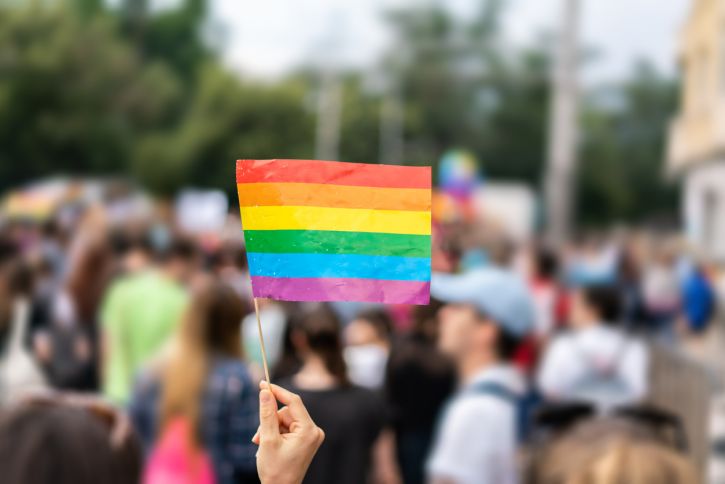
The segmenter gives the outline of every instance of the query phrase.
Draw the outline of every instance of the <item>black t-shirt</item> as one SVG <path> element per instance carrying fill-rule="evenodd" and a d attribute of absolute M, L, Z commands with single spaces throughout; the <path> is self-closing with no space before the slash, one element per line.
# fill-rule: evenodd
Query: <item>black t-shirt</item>
<path fill-rule="evenodd" d="M 385 388 L 387 402 L 390 407 L 389 413 L 393 422 L 393 426 L 397 432 L 432 432 L 440 410 L 446 400 L 452 393 L 455 387 L 455 371 L 450 361 L 437 350 L 435 346 L 417 335 L 409 335 L 394 346 L 388 361 Z"/>
<path fill-rule="evenodd" d="M 314 422 L 325 431 L 325 440 L 316 454 L 304 479 L 305 484 L 365 484 L 368 480 L 371 449 L 385 422 L 385 407 L 380 395 L 369 390 L 354 386 L 337 387 L 326 390 L 302 390 L 295 386 L 291 379 L 281 380 L 280 385 L 300 395 Z"/>

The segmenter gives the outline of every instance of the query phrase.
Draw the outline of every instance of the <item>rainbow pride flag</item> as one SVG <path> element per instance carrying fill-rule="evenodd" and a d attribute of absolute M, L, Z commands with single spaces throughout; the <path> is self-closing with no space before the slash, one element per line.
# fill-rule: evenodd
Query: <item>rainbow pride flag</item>
<path fill-rule="evenodd" d="M 237 160 L 236 179 L 248 260 L 254 296 L 294 301 L 349 301 L 418 304 L 428 304 L 429 298 L 431 263 L 431 167 L 410 167 L 309 160 Z"/>

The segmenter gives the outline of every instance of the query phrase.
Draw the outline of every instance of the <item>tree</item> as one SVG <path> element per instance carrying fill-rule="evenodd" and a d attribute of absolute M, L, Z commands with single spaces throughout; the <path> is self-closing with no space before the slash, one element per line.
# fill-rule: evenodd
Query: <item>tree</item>
<path fill-rule="evenodd" d="M 460 20 L 441 7 L 414 7 L 391 16 L 399 39 L 390 56 L 398 61 L 388 63 L 398 68 L 406 110 L 406 158 L 436 163 L 443 151 L 452 147 L 468 148 L 477 155 L 489 178 L 517 180 L 539 189 L 542 180 L 546 149 L 546 127 L 549 116 L 550 68 L 546 37 L 535 46 L 516 51 L 501 44 L 497 22 L 502 9 L 500 2 L 488 0 L 482 3 L 480 14 L 472 20 Z M 584 93 L 581 117 L 581 140 L 577 181 L 577 212 L 580 223 L 600 225 L 615 221 L 632 222 L 675 212 L 678 190 L 665 181 L 662 164 L 668 120 L 676 106 L 676 81 L 660 76 L 651 66 L 641 63 L 630 78 L 618 84 L 590 89 Z"/>
<path fill-rule="evenodd" d="M 583 139 L 579 179 L 579 203 L 581 207 L 581 222 L 589 224 L 599 224 L 616 220 L 632 222 L 641 222 L 653 217 L 673 219 L 677 210 L 678 188 L 665 178 L 664 165 L 667 128 L 671 114 L 676 108 L 678 87 L 676 81 L 663 77 L 650 65 L 643 62 L 635 67 L 632 77 L 624 82 L 589 97 L 585 103 Z"/>
<path fill-rule="evenodd" d="M 460 147 L 472 150 L 482 162 L 487 174 L 494 178 L 516 179 L 537 186 L 540 181 L 545 143 L 545 125 L 548 107 L 548 57 L 542 49 L 532 49 L 513 55 L 505 52 L 500 40 L 499 19 L 502 9 L 502 2 L 489 0 L 483 3 L 478 15 L 471 20 L 459 20 L 441 7 L 414 8 L 396 13 L 391 17 L 400 40 L 392 56 L 400 58 L 396 64 L 400 72 L 403 96 L 406 104 L 406 159 L 419 159 L 435 164 L 445 150 Z"/>
<path fill-rule="evenodd" d="M 162 63 L 144 63 L 127 43 L 117 37 L 113 20 L 103 15 L 84 18 L 71 10 L 60 7 L 32 6 L 25 8 L 5 8 L 0 11 L 0 189 L 34 178 L 46 176 L 60 171 L 87 174 L 106 174 L 123 172 L 137 139 L 146 132 L 169 118 L 173 106 L 180 99 L 180 84 L 170 70 Z"/>
<path fill-rule="evenodd" d="M 306 86 L 294 79 L 282 84 L 269 86 L 242 82 L 229 73 L 212 64 L 201 70 L 198 88 L 181 123 L 173 129 L 150 136 L 140 144 L 134 164 L 134 174 L 153 190 L 164 193 L 172 193 L 185 184 L 191 183 L 200 187 L 229 187 L 232 192 L 234 161 L 239 158 L 303 158 L 312 156 L 313 121 L 304 104 Z"/>
<path fill-rule="evenodd" d="M 176 7 L 152 13 L 150 0 L 122 0 L 120 7 L 120 30 L 128 40 L 132 42 L 139 54 L 145 59 L 152 61 L 161 61 L 169 65 L 185 83 L 191 84 L 195 81 L 199 68 L 212 57 L 212 50 L 204 43 L 202 32 L 208 9 L 207 0 L 181 0 Z"/>

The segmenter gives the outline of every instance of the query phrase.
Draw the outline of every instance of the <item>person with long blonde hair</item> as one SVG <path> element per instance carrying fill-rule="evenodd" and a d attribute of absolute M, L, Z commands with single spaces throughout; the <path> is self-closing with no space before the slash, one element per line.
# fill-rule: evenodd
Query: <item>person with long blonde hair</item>
<path fill-rule="evenodd" d="M 604 418 L 584 422 L 552 441 L 534 454 L 528 474 L 523 482 L 529 484 L 697 484 L 699 480 L 692 464 L 685 455 L 663 440 L 659 434 L 647 428 L 616 418 Z"/>
<path fill-rule="evenodd" d="M 247 309 L 243 301 L 231 287 L 210 277 L 194 287 L 191 301 L 177 334 L 173 346 L 156 367 L 140 378 L 131 407 L 133 419 L 148 451 L 154 446 L 160 447 L 169 431 L 181 426 L 188 431 L 188 438 L 193 446 L 208 455 L 217 484 L 257 482 L 255 455 L 256 449 L 251 441 L 258 425 L 257 388 L 252 382 L 247 366 L 242 359 L 240 323 Z"/>

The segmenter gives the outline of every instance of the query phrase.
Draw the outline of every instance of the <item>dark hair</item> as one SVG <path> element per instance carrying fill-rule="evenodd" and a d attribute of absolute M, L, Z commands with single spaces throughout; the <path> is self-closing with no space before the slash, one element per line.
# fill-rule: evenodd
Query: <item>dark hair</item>
<path fill-rule="evenodd" d="M 293 329 L 291 323 L 286 325 L 283 336 L 282 349 L 281 355 L 277 362 L 271 370 L 273 380 L 277 380 L 289 378 L 295 375 L 301 367 L 302 363 L 297 353 L 292 337 Z"/>
<path fill-rule="evenodd" d="M 498 326 L 498 334 L 496 342 L 496 353 L 501 361 L 509 361 L 513 359 L 517 352 L 523 339 L 505 330 L 500 326 Z"/>
<path fill-rule="evenodd" d="M 582 288 L 583 295 L 586 302 L 599 316 L 604 322 L 611 323 L 618 322 L 621 316 L 622 305 L 621 302 L 621 296 L 617 288 L 610 285 L 595 285 Z"/>
<path fill-rule="evenodd" d="M 61 231 L 57 220 L 51 218 L 41 224 L 41 233 L 44 238 L 54 238 L 59 236 Z"/>
<path fill-rule="evenodd" d="M 169 246 L 163 253 L 161 258 L 164 262 L 175 261 L 189 262 L 195 259 L 199 254 L 199 250 L 194 242 L 185 238 L 177 238 L 172 240 Z"/>
<path fill-rule="evenodd" d="M 113 253 L 118 256 L 122 256 L 132 252 L 141 252 L 149 256 L 153 255 L 154 251 L 153 244 L 150 235 L 144 231 L 132 233 L 127 233 L 120 229 L 114 229 L 110 232 L 108 237 L 110 246 Z"/>
<path fill-rule="evenodd" d="M 509 361 L 514 358 L 523 340 L 523 338 L 512 333 L 503 328 L 500 324 L 496 323 L 493 319 L 480 311 L 477 310 L 478 319 L 483 322 L 486 322 L 495 326 L 497 330 L 497 338 L 495 344 L 496 355 L 500 361 Z"/>
<path fill-rule="evenodd" d="M 340 322 L 335 313 L 326 305 L 321 305 L 317 307 L 291 319 L 292 331 L 296 331 L 304 336 L 308 349 L 322 358 L 328 372 L 334 376 L 341 385 L 349 385 L 346 365 L 343 357 Z"/>
<path fill-rule="evenodd" d="M 632 252 L 630 248 L 625 248 L 620 255 L 617 266 L 618 277 L 624 282 L 636 283 L 640 278 L 640 268 L 637 260 Z"/>
<path fill-rule="evenodd" d="M 375 330 L 379 338 L 386 340 L 390 339 L 393 332 L 393 322 L 388 312 L 383 309 L 375 308 L 362 311 L 357 315 L 355 319 L 368 322 Z"/>
<path fill-rule="evenodd" d="M 434 343 L 437 338 L 438 330 L 438 312 L 443 307 L 443 303 L 436 299 L 431 297 L 429 305 L 420 305 L 414 306 L 411 314 L 412 324 L 411 333 L 422 338 L 430 343 Z"/>
<path fill-rule="evenodd" d="M 550 279 L 556 277 L 559 269 L 559 263 L 557 255 L 553 250 L 545 246 L 538 246 L 535 250 L 535 271 L 538 276 Z"/>
<path fill-rule="evenodd" d="M 141 455 L 139 443 L 135 438 L 126 439 L 121 445 L 113 445 L 111 431 L 103 420 L 88 410 L 60 404 L 56 405 L 25 405 L 10 411 L 0 419 L 0 466 L 3 484 L 44 484 L 50 482 L 58 484 L 71 484 L 91 482 L 98 484 L 135 484 L 139 481 L 141 470 Z"/>
<path fill-rule="evenodd" d="M 32 294 L 34 282 L 34 275 L 32 267 L 26 261 L 17 259 L 6 264 L 2 271 L 2 276 L 6 277 L 11 297 L 17 297 L 23 296 L 27 297 Z"/>
<path fill-rule="evenodd" d="M 0 237 L 0 264 L 2 264 L 12 260 L 18 257 L 20 252 L 19 246 L 8 237 Z"/>
<path fill-rule="evenodd" d="M 245 248 L 239 244 L 233 244 L 229 243 L 224 245 L 212 254 L 211 253 L 210 262 L 213 267 L 218 268 L 228 266 L 232 266 L 239 270 L 245 270 L 247 267 Z"/>

